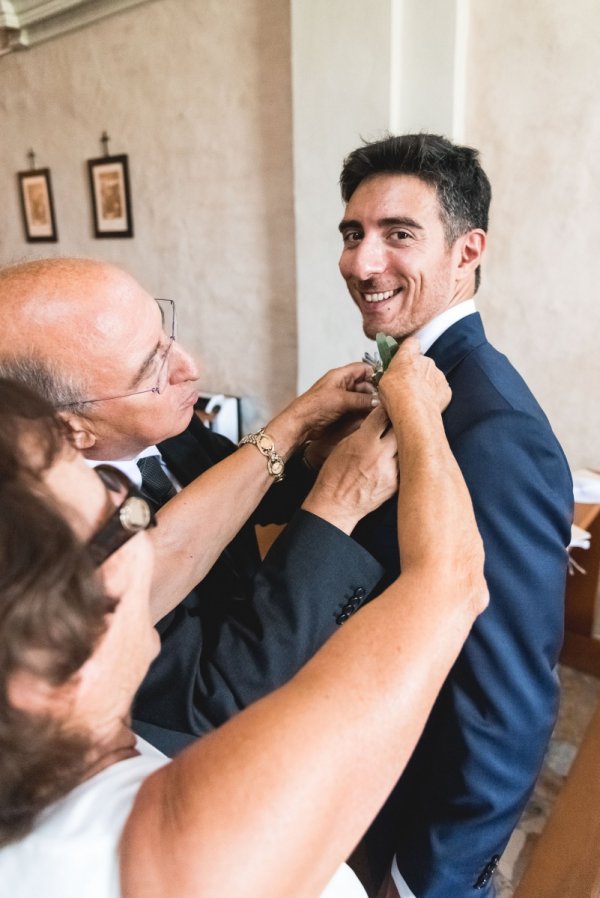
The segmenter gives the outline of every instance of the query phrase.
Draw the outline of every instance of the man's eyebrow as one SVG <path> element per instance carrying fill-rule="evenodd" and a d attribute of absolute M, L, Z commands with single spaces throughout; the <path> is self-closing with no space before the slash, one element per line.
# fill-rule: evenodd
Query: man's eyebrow
<path fill-rule="evenodd" d="M 390 217 L 379 219 L 377 223 L 380 227 L 398 226 L 407 227 L 419 230 L 423 230 L 423 226 L 418 223 L 415 219 L 407 216 L 401 216 L 399 217 Z"/>
<path fill-rule="evenodd" d="M 341 232 L 348 229 L 358 230 L 362 230 L 362 226 L 360 222 L 356 220 L 348 219 L 343 219 L 338 226 L 338 230 Z"/>
<path fill-rule="evenodd" d="M 377 226 L 381 228 L 393 226 L 408 227 L 418 230 L 424 230 L 423 226 L 414 219 L 407 216 L 392 216 L 378 219 Z M 363 230 L 363 226 L 360 221 L 351 219 L 343 219 L 338 226 L 339 231 L 343 233 L 346 230 Z"/>
<path fill-rule="evenodd" d="M 153 349 L 148 354 L 133 377 L 130 383 L 129 388 L 133 389 L 139 385 L 150 368 L 161 347 L 161 340 L 159 340 Z"/>

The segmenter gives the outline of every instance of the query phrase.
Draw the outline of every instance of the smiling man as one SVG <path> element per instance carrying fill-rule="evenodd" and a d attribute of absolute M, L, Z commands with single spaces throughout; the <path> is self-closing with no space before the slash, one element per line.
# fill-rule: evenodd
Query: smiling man
<path fill-rule="evenodd" d="M 494 895 L 493 871 L 534 785 L 554 723 L 558 702 L 557 660 L 562 640 L 564 591 L 572 505 L 572 485 L 566 460 L 542 410 L 510 362 L 488 343 L 474 300 L 486 243 L 491 188 L 476 151 L 432 134 L 391 137 L 358 148 L 345 159 L 340 181 L 345 211 L 340 227 L 343 243 L 339 269 L 361 314 L 365 334 L 373 339 L 379 330 L 399 340 L 416 333 L 422 349 L 446 374 L 453 398 L 443 417 L 448 440 L 469 487 L 485 549 L 490 605 L 475 626 L 438 699 L 410 765 L 366 841 L 375 881 L 385 875 L 380 895 L 389 898 L 463 898 Z M 399 572 L 394 499 L 366 518 L 355 533 L 385 566 L 389 581 Z"/>
<path fill-rule="evenodd" d="M 346 413 L 365 416 L 373 406 L 366 365 L 359 363 L 328 373 L 269 422 L 262 433 L 250 435 L 239 449 L 202 425 L 195 415 L 197 366 L 175 337 L 175 306 L 170 300 L 155 300 L 125 271 L 103 262 L 83 259 L 46 259 L 0 270 L 0 369 L 37 390 L 59 410 L 75 444 L 92 462 L 111 461 L 156 500 L 160 525 L 152 534 L 157 556 L 152 587 L 152 613 L 161 637 L 161 650 L 137 696 L 134 708 L 136 731 L 170 755 L 287 680 L 365 600 L 383 574 L 378 562 L 349 535 L 360 518 L 394 493 L 398 481 L 393 435 L 379 436 L 386 423 L 381 409 L 375 409 L 368 428 L 361 428 L 334 451 L 327 475 L 316 478 L 304 465 L 299 451 L 307 439 Z M 261 565 L 253 524 L 290 521 L 284 533 Z"/>

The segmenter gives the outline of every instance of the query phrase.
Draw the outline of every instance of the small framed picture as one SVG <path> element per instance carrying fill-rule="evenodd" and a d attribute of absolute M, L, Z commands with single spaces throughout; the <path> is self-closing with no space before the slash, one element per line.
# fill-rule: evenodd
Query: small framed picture
<path fill-rule="evenodd" d="M 96 238 L 133 237 L 133 228 L 127 154 L 115 156 L 105 156 L 87 161 L 91 189 L 94 225 L 94 234 Z"/>
<path fill-rule="evenodd" d="M 32 169 L 17 173 L 25 234 L 27 242 L 57 242 L 58 238 L 53 201 L 50 172 L 48 168 Z"/>

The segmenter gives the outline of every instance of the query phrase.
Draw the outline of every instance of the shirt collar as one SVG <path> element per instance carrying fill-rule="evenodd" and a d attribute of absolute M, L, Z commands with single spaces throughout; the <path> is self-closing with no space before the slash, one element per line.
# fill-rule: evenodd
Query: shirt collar
<path fill-rule="evenodd" d="M 477 311 L 474 299 L 469 299 L 449 308 L 428 322 L 421 328 L 416 331 L 415 334 L 419 340 L 420 347 L 422 354 L 426 353 L 437 339 L 448 329 L 455 323 L 468 315 Z"/>
<path fill-rule="evenodd" d="M 92 467 L 102 464 L 106 464 L 116 468 L 123 472 L 137 487 L 141 487 L 142 478 L 141 473 L 137 465 L 139 459 L 155 455 L 162 459 L 156 444 L 145 449 L 132 459 L 102 461 L 95 459 L 85 459 L 88 464 Z"/>

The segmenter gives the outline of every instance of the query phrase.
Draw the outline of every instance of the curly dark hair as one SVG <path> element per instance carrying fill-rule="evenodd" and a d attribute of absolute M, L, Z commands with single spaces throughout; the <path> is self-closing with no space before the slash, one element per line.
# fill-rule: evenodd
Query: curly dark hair
<path fill-rule="evenodd" d="M 42 482 L 41 476 L 65 448 L 63 426 L 49 404 L 24 386 L 0 378 L 0 846 L 22 837 L 31 829 L 40 811 L 67 793 L 85 777 L 89 744 L 85 733 L 72 732 L 49 717 L 27 713 L 10 705 L 8 684 L 15 673 L 25 670 L 53 685 L 65 684 L 91 655 L 106 626 L 105 615 L 114 608 L 114 602 L 105 596 L 86 547 L 75 535 Z"/>
<path fill-rule="evenodd" d="M 447 244 L 452 245 L 458 237 L 473 229 L 479 228 L 487 232 L 492 187 L 479 161 L 479 152 L 473 148 L 454 144 L 443 136 L 425 133 L 398 135 L 388 135 L 382 139 L 357 148 L 345 158 L 340 178 L 342 199 L 347 203 L 361 182 L 372 175 L 382 173 L 413 175 L 435 188 L 439 202 L 441 217 Z M 479 286 L 481 270 L 477 267 L 475 290 Z"/>

